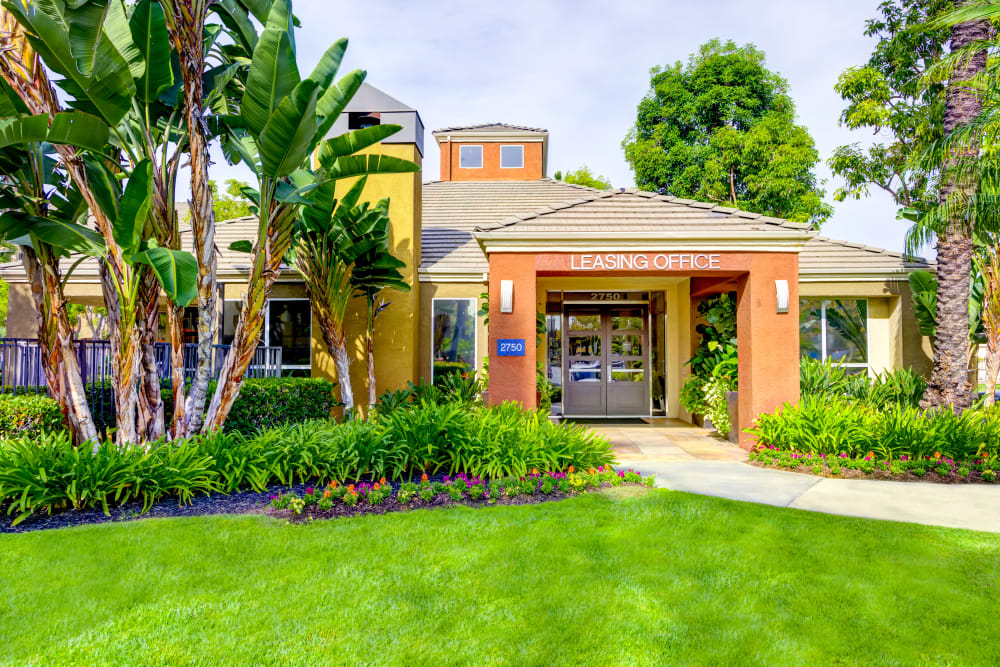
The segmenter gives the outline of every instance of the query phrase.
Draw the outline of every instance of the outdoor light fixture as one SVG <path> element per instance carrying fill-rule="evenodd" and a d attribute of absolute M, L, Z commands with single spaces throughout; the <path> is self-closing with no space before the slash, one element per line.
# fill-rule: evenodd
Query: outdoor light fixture
<path fill-rule="evenodd" d="M 513 280 L 500 280 L 500 313 L 513 313 Z"/>
<path fill-rule="evenodd" d="M 789 309 L 789 289 L 787 280 L 775 280 L 777 306 L 776 313 L 787 313 Z"/>

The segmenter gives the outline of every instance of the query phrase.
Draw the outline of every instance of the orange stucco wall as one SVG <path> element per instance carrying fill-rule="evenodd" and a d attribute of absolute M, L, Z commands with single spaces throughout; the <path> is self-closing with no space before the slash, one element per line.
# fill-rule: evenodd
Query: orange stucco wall
<path fill-rule="evenodd" d="M 526 408 L 536 408 L 536 299 L 535 256 L 531 254 L 504 253 L 491 256 L 489 280 L 489 391 L 489 403 L 496 405 L 508 400 L 516 401 Z M 497 343 L 498 339 L 524 339 L 525 347 L 523 356 L 497 356 Z M 510 280 L 514 281 L 513 313 L 500 313 L 501 280 Z"/>
<path fill-rule="evenodd" d="M 502 142 L 482 142 L 476 141 L 462 142 L 454 141 L 450 142 L 442 141 L 440 145 L 441 149 L 441 181 L 485 181 L 508 180 L 538 180 L 545 176 L 543 169 L 543 143 L 539 141 L 533 142 L 520 141 Z M 476 169 L 464 169 L 459 166 L 459 149 L 460 145 L 483 145 L 483 167 Z M 524 145 L 524 167 L 519 169 L 500 168 L 500 148 L 504 145 Z"/>
<path fill-rule="evenodd" d="M 798 401 L 799 394 L 798 254 L 793 252 L 705 253 L 675 252 L 628 252 L 624 253 L 491 253 L 490 258 L 489 400 L 494 404 L 514 399 L 529 407 L 535 403 L 535 311 L 537 276 L 638 277 L 677 276 L 729 278 L 733 281 L 719 281 L 735 286 L 737 294 L 739 366 L 739 418 L 741 426 L 751 426 L 758 414 L 771 411 L 786 401 Z M 526 357 L 498 357 L 496 341 L 502 338 L 525 339 Z M 499 314 L 500 279 L 514 282 L 514 313 Z M 788 313 L 778 313 L 775 280 L 787 280 L 789 289 Z M 752 435 L 740 432 L 740 445 L 746 448 L 753 446 Z"/>

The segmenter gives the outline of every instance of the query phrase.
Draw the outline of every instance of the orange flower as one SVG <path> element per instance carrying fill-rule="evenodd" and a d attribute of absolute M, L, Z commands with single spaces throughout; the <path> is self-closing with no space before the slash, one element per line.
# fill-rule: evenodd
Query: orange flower
<path fill-rule="evenodd" d="M 573 467 L 572 465 L 568 467 L 568 471 L 569 473 L 573 473 L 575 472 L 574 465 Z"/>
<path fill-rule="evenodd" d="M 539 472 L 537 468 L 533 468 L 530 473 L 534 475 L 539 474 Z"/>
<path fill-rule="evenodd" d="M 588 471 L 590 475 L 591 474 L 592 475 L 596 473 L 596 469 L 592 467 L 590 467 Z"/>
<path fill-rule="evenodd" d="M 935 452 L 934 454 L 934 458 L 937 459 L 939 459 L 941 456 L 940 452 Z"/>
<path fill-rule="evenodd" d="M 338 482 L 335 480 L 334 480 L 330 482 L 329 487 L 331 488 L 335 488 L 338 486 Z"/>
<path fill-rule="evenodd" d="M 373 487 L 375 490 L 379 490 L 381 488 L 379 483 L 375 483 L 373 486 Z"/>
<path fill-rule="evenodd" d="M 330 498 L 331 496 L 331 492 L 328 488 L 328 490 L 325 490 L 323 496 L 325 498 Z"/>
<path fill-rule="evenodd" d="M 384 476 L 380 478 L 379 482 L 381 485 L 385 485 L 386 483 L 386 479 Z"/>
<path fill-rule="evenodd" d="M 355 485 L 351 484 L 347 486 L 348 492 L 353 493 L 354 491 L 354 486 Z"/>
<path fill-rule="evenodd" d="M 429 478 L 428 477 L 426 474 L 427 473 L 422 473 L 421 477 L 421 481 L 423 482 L 427 482 Z"/>

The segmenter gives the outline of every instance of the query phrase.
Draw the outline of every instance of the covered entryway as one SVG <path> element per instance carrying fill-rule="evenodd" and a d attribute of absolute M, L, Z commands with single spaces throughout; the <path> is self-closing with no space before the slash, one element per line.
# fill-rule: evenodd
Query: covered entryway
<path fill-rule="evenodd" d="M 569 417 L 644 417 L 650 415 L 649 330 L 648 304 L 641 302 L 601 305 L 567 302 L 563 309 L 564 355 L 563 415 Z"/>
<path fill-rule="evenodd" d="M 574 304 L 572 290 L 672 291 L 667 300 L 666 384 L 670 403 L 690 371 L 686 364 L 694 351 L 677 332 L 694 324 L 690 307 L 694 300 L 729 291 L 736 294 L 738 366 L 738 424 L 749 427 L 759 414 L 798 399 L 799 333 L 798 310 L 798 253 L 813 234 L 806 225 L 644 192 L 624 191 L 590 194 L 574 202 L 477 229 L 477 237 L 489 259 L 489 401 L 495 404 L 510 400 L 535 408 L 538 369 L 551 367 L 551 345 L 539 346 L 538 322 L 549 314 L 551 290 L 562 289 L 562 344 L 563 414 L 567 416 L 616 418 L 650 416 L 649 306 L 642 303 L 599 303 L 600 298 Z M 740 446 L 750 448 L 752 436 L 740 431 Z"/>

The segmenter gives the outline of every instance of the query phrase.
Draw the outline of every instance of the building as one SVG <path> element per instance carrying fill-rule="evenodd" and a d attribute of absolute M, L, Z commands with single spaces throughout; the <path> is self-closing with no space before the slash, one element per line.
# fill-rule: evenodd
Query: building
<path fill-rule="evenodd" d="M 496 123 L 443 129 L 432 132 L 441 154 L 440 180 L 422 182 L 419 173 L 371 176 L 364 192 L 369 200 L 390 196 L 396 254 L 407 262 L 412 291 L 386 295 L 391 304 L 378 322 L 376 346 L 378 392 L 456 370 L 481 372 L 488 359 L 489 401 L 516 400 L 529 407 L 536 404 L 536 363 L 562 391 L 561 414 L 582 417 L 641 417 L 656 415 L 691 420 L 677 400 L 697 336 L 698 302 L 719 293 L 735 292 L 738 300 L 739 422 L 748 425 L 755 415 L 797 398 L 799 353 L 838 360 L 860 373 L 905 367 L 928 371 L 930 350 L 913 317 L 907 274 L 930 264 L 895 253 L 817 235 L 806 225 L 705 203 L 628 189 L 601 191 L 547 179 L 548 132 L 541 129 Z M 293 271 L 285 271 L 271 296 L 265 345 L 281 348 L 284 373 L 334 377 L 333 362 L 313 321 L 302 284 Z M 399 123 L 405 130 L 371 149 L 421 163 L 424 151 L 422 122 L 417 111 L 366 84 L 339 120 L 334 133 L 384 122 Z M 227 250 L 230 242 L 255 235 L 255 219 L 238 219 L 218 223 L 221 341 L 231 336 L 249 265 L 246 256 Z M 30 297 L 19 263 L 0 268 L 0 275 L 11 283 L 9 336 L 31 337 L 36 332 Z M 66 287 L 71 301 L 100 304 L 96 264 L 81 264 Z M 362 319 L 355 313 L 348 330 L 360 362 Z M 363 396 L 367 380 L 364 363 L 354 363 L 354 394 Z M 478 312 L 488 293 L 489 327 Z M 539 345 L 536 334 L 539 317 L 548 325 Z"/>

